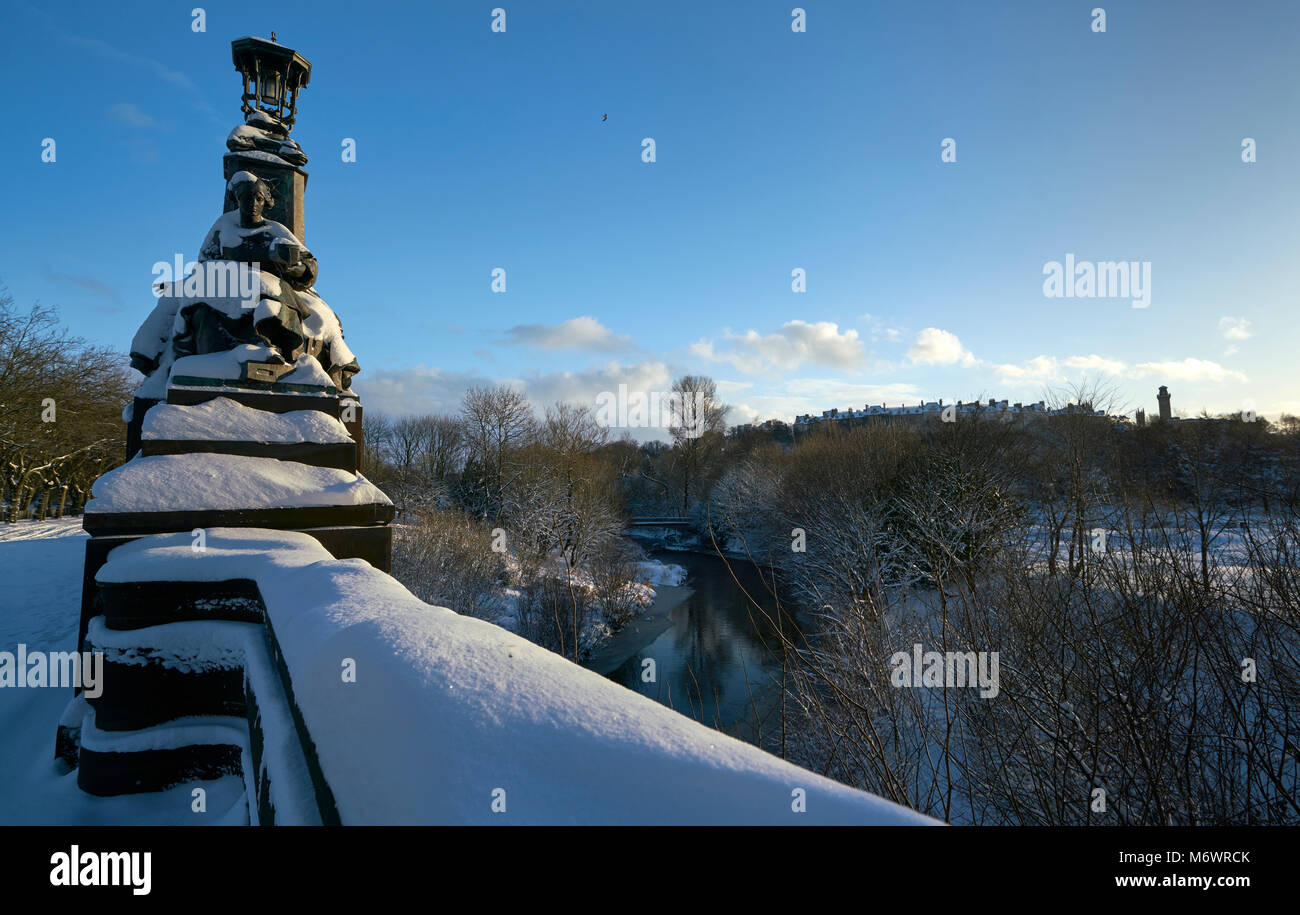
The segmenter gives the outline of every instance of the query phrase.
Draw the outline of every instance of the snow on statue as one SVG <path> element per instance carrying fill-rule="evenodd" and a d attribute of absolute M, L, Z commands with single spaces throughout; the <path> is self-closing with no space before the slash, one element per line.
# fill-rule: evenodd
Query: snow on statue
<path fill-rule="evenodd" d="M 202 360 L 205 372 L 217 366 L 231 382 L 240 380 L 242 364 L 254 360 L 294 368 L 278 378 L 284 382 L 328 383 L 343 391 L 360 368 L 344 340 L 339 320 L 312 288 L 318 272 L 317 260 L 286 226 L 263 215 L 274 203 L 269 185 L 246 170 L 232 175 L 226 187 L 239 206 L 218 218 L 203 241 L 198 262 L 182 281 L 160 284 L 162 297 L 131 343 L 131 365 L 148 376 L 135 396 L 163 400 L 175 361 L 189 357 L 188 375 L 203 355 L 229 353 L 230 360 Z"/>

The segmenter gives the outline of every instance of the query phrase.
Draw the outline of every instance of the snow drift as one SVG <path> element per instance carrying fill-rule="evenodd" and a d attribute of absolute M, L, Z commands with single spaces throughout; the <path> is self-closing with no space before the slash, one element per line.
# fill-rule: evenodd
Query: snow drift
<path fill-rule="evenodd" d="M 323 559 L 318 543 L 301 533 L 242 529 L 212 529 L 202 555 L 193 552 L 189 533 L 155 535 L 118 548 L 99 575 L 100 580 L 140 579 L 145 570 L 158 580 L 251 578 L 257 582 L 301 718 L 343 824 L 930 824 L 935 820 L 814 774 L 678 714 L 497 626 L 421 602 L 395 580 L 360 560 Z M 807 812 L 794 812 L 801 798 Z"/>
<path fill-rule="evenodd" d="M 91 501 L 85 507 L 86 514 L 255 509 L 392 504 L 386 495 L 362 476 L 341 470 L 266 458 L 204 453 L 136 457 L 125 464 L 100 476 L 93 484 Z"/>

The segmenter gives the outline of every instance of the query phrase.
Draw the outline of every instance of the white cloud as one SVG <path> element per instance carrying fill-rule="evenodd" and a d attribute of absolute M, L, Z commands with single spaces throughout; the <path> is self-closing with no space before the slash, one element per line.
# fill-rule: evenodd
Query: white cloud
<path fill-rule="evenodd" d="M 582 349 L 611 352 L 629 348 L 632 344 L 629 337 L 615 334 L 592 316 L 580 316 L 553 326 L 535 324 L 514 326 L 505 331 L 507 345 L 525 345 L 548 350 L 571 349 Z"/>
<path fill-rule="evenodd" d="M 597 395 L 603 391 L 617 392 L 619 384 L 627 384 L 629 391 L 669 391 L 673 377 L 667 366 L 660 362 L 645 362 L 627 365 L 613 362 L 599 368 L 578 372 L 537 373 L 523 377 L 489 377 L 473 372 L 450 372 L 422 366 L 406 369 L 384 369 L 364 372 L 355 379 L 354 385 L 367 409 L 393 415 L 458 412 L 465 390 L 472 386 L 504 384 L 523 392 L 539 413 L 547 406 L 559 400 L 595 408 Z"/>
<path fill-rule="evenodd" d="M 865 347 L 856 330 L 846 328 L 842 333 L 835 322 L 811 323 L 796 319 L 788 322 L 774 333 L 763 335 L 752 329 L 740 335 L 727 331 L 724 336 L 733 348 L 719 352 L 711 340 L 702 339 L 691 345 L 691 353 L 707 360 L 731 364 L 744 374 L 755 374 L 770 366 L 787 372 L 806 364 L 849 370 L 863 367 L 866 361 Z"/>
<path fill-rule="evenodd" d="M 1221 318 L 1218 325 L 1221 335 L 1228 340 L 1243 340 L 1250 339 L 1252 335 L 1251 322 L 1243 317 L 1234 317 L 1226 316 Z"/>
<path fill-rule="evenodd" d="M 1300 401 L 1296 400 L 1286 400 L 1282 401 L 1274 401 L 1266 408 L 1259 411 L 1261 415 L 1280 416 L 1281 414 L 1300 415 Z"/>
<path fill-rule="evenodd" d="M 913 383 L 895 382 L 881 384 L 859 383 L 850 383 L 835 379 L 817 378 L 790 379 L 782 388 L 792 396 L 818 401 L 833 401 L 817 411 L 838 405 L 840 400 L 865 403 L 885 400 L 891 403 L 909 402 L 919 398 L 918 388 Z"/>
<path fill-rule="evenodd" d="M 155 77 L 184 91 L 189 97 L 188 104 L 228 128 L 229 122 L 226 116 L 219 117 L 200 89 L 185 73 L 171 68 L 154 59 L 130 54 L 102 39 L 70 34 L 59 34 L 59 38 L 63 41 L 89 51 L 105 59 L 151 71 Z M 132 77 L 132 82 L 139 82 Z"/>
<path fill-rule="evenodd" d="M 521 389 L 539 409 L 560 400 L 595 408 L 597 396 L 602 392 L 617 393 L 619 384 L 626 384 L 629 391 L 665 392 L 670 390 L 674 376 L 663 362 L 649 361 L 626 365 L 616 362 L 611 362 L 600 368 L 574 372 L 533 373 L 527 376 L 508 380 L 510 384 Z"/>
<path fill-rule="evenodd" d="M 1008 363 L 994 366 L 993 370 L 1002 383 L 1014 386 L 1027 386 L 1062 382 L 1077 374 L 1124 376 L 1137 379 L 1155 376 L 1176 381 L 1199 382 L 1248 381 L 1243 373 L 1226 368 L 1215 362 L 1190 358 L 1179 361 L 1146 362 L 1133 366 L 1130 371 L 1124 362 L 1095 354 L 1085 356 L 1073 356 L 1061 359 L 1052 356 L 1042 355 L 1018 364 Z"/>
<path fill-rule="evenodd" d="M 763 363 L 761 358 L 733 352 L 720 353 L 716 351 L 712 341 L 703 338 L 689 345 L 689 351 L 694 355 L 707 361 L 730 364 L 739 371 L 745 374 L 755 374 L 762 371 Z"/>
<path fill-rule="evenodd" d="M 1028 386 L 1063 381 L 1064 376 L 1057 358 L 1041 355 L 1020 364 L 1005 363 L 995 366 L 994 371 L 1002 383 L 1013 386 Z"/>
<path fill-rule="evenodd" d="M 1072 356 L 1061 359 L 1043 354 L 1020 364 L 1007 363 L 994 366 L 993 369 L 1002 383 L 1015 386 L 1028 386 L 1068 381 L 1072 369 L 1074 375 L 1122 375 L 1127 367 L 1122 361 L 1094 354 L 1085 356 Z"/>
<path fill-rule="evenodd" d="M 874 343 L 883 340 L 889 343 L 898 343 L 902 338 L 903 333 L 901 329 L 889 326 L 880 318 L 869 313 L 864 313 L 858 317 L 866 326 L 869 340 Z"/>
<path fill-rule="evenodd" d="M 119 102 L 109 107 L 107 113 L 112 121 L 132 127 L 147 128 L 155 126 L 155 120 L 136 105 L 125 102 Z"/>
<path fill-rule="evenodd" d="M 967 367 L 975 365 L 977 361 L 972 353 L 963 347 L 958 337 L 950 332 L 932 327 L 919 331 L 907 355 L 913 363 L 947 365 L 960 364 Z"/>
<path fill-rule="evenodd" d="M 1068 368 L 1080 369 L 1084 371 L 1112 375 L 1122 375 L 1127 367 L 1124 362 L 1094 354 L 1086 356 L 1073 356 L 1066 359 L 1064 363 Z"/>
<path fill-rule="evenodd" d="M 1217 383 L 1227 381 L 1245 382 L 1249 380 L 1245 374 L 1239 371 L 1227 369 L 1215 362 L 1188 357 L 1180 361 L 1147 362 L 1136 365 L 1130 376 L 1140 378 L 1154 375 L 1166 379 L 1191 382 L 1208 382 Z"/>
<path fill-rule="evenodd" d="M 65 41 L 92 50 L 106 58 L 151 70 L 159 78 L 166 82 L 197 93 L 198 89 L 194 82 L 182 72 L 172 69 L 153 59 L 129 54 L 112 44 L 101 39 L 69 34 L 59 36 Z"/>
<path fill-rule="evenodd" d="M 459 411 L 461 397 L 470 386 L 494 383 L 491 378 L 472 372 L 452 372 L 421 366 L 408 369 L 393 369 L 365 370 L 354 379 L 353 388 L 361 395 L 365 409 L 395 415 L 435 412 L 447 413 Z"/>

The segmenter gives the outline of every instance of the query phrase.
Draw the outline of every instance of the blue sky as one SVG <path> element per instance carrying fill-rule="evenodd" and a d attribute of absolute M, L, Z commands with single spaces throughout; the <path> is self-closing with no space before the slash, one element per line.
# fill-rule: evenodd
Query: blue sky
<path fill-rule="evenodd" d="M 997 396 L 1025 402 L 1082 375 L 1116 384 L 1122 407 L 1155 409 L 1155 387 L 1168 384 L 1177 410 L 1300 412 L 1295 246 L 1300 230 L 1296 150 L 1300 148 L 1300 5 L 1293 2 L 805 2 L 807 32 L 790 31 L 792 2 L 578 2 L 209 4 L 203 34 L 191 31 L 192 3 L 15 3 L 0 9 L 0 73 L 6 86 L 0 180 L 5 202 L 0 278 L 20 304 L 52 303 L 83 337 L 124 349 L 151 307 L 152 264 L 194 255 L 221 206 L 224 137 L 241 119 L 230 39 L 273 31 L 314 63 L 293 135 L 310 157 L 306 241 L 321 263 L 317 291 L 338 313 L 363 369 L 355 383 L 369 407 L 395 412 L 453 408 L 469 382 L 516 382 L 540 405 L 561 397 L 590 404 L 602 389 L 660 390 L 687 370 L 717 378 L 736 422 L 862 404 Z M 1150 261 L 1151 306 L 1136 310 L 1127 300 L 1045 298 L 1042 267 L 1070 253 L 1082 261 Z M 507 293 L 490 291 L 494 267 L 507 270 Z M 491 9 L 505 7 L 506 33 L 491 32 Z M 342 138 L 356 139 L 357 162 L 341 162 Z M 957 162 L 940 162 L 941 140 L 956 140 Z M 1107 31 L 1094 33 L 1090 10 L 1104 5 Z M 1242 163 L 1242 138 L 1256 140 L 1257 162 Z M 806 270 L 807 292 L 791 291 L 792 269 Z M 57 141 L 56 162 L 40 160 L 45 137 Z M 642 162 L 642 138 L 655 139 L 656 162 Z"/>

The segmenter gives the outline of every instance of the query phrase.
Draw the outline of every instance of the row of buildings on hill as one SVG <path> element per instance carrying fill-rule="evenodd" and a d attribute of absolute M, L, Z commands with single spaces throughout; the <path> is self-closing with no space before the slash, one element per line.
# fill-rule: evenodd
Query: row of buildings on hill
<path fill-rule="evenodd" d="M 1094 409 L 1091 404 L 1071 404 L 1058 408 L 1049 408 L 1044 400 L 1033 403 L 1011 403 L 1007 400 L 959 401 L 945 405 L 941 400 L 894 406 L 866 404 L 862 409 L 850 408 L 842 411 L 837 408 L 823 411 L 821 415 L 805 414 L 797 416 L 794 423 L 796 430 L 805 431 L 819 424 L 831 422 L 843 425 L 857 425 L 869 422 L 912 422 L 920 420 L 955 421 L 960 417 L 992 415 L 997 418 L 1025 417 L 1033 418 L 1063 415 L 1075 415 L 1106 416 L 1104 411 Z"/>
<path fill-rule="evenodd" d="M 1107 418 L 1117 423 L 1129 423 L 1128 415 L 1108 414 L 1089 403 L 1069 403 L 1062 407 L 1050 407 L 1042 400 L 1032 403 L 1011 402 L 1004 400 L 958 402 L 946 404 L 941 400 L 909 405 L 866 404 L 862 409 L 828 409 L 819 415 L 807 414 L 797 415 L 792 426 L 780 420 L 770 419 L 758 424 L 744 424 L 736 427 L 737 431 L 756 430 L 778 433 L 789 432 L 795 434 L 805 433 L 829 423 L 845 427 L 876 423 L 911 423 L 925 421 L 957 421 L 959 417 L 982 416 L 1007 420 L 1030 419 L 1067 415 L 1083 415 Z M 1162 385 L 1157 395 L 1160 421 L 1173 421 L 1168 387 Z M 1143 427 L 1147 420 L 1145 410 L 1139 409 L 1135 415 L 1136 424 Z"/>

